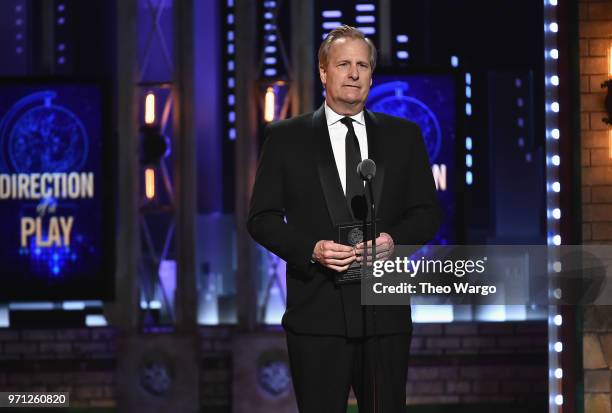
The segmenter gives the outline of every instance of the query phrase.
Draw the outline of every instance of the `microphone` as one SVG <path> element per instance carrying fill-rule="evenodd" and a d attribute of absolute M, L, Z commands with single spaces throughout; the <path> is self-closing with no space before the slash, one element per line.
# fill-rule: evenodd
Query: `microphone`
<path fill-rule="evenodd" d="M 357 167 L 357 173 L 361 178 L 363 180 L 370 182 L 375 177 L 376 173 L 376 165 L 374 161 L 370 159 L 365 159 L 359 163 Z"/>

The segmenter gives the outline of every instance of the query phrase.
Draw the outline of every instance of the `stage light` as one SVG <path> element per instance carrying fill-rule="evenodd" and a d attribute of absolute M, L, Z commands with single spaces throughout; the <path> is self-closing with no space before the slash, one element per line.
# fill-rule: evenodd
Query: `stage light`
<path fill-rule="evenodd" d="M 85 308 L 85 303 L 82 301 L 64 301 L 62 304 L 62 309 L 66 311 L 77 311 L 84 310 Z"/>
<path fill-rule="evenodd" d="M 170 141 L 161 131 L 161 126 L 156 123 L 156 95 L 152 92 L 148 92 L 145 97 L 144 114 L 144 118 L 145 124 L 140 128 L 141 136 L 141 162 L 145 165 L 154 165 L 159 163 L 162 157 L 170 155 Z"/>
<path fill-rule="evenodd" d="M 153 125 L 155 121 L 155 94 L 151 92 L 150 92 L 146 95 L 145 100 L 145 124 L 148 125 Z"/>
<path fill-rule="evenodd" d="M 375 16 L 371 15 L 358 15 L 360 16 L 356 16 L 356 22 L 359 23 L 375 23 Z"/>
<path fill-rule="evenodd" d="M 466 137 L 465 144 L 465 146 L 467 150 L 471 150 L 473 145 L 471 137 Z"/>
<path fill-rule="evenodd" d="M 558 219 L 562 218 L 561 217 L 561 210 L 559 208 L 555 208 L 554 210 L 553 208 L 552 214 L 553 218 Z"/>
<path fill-rule="evenodd" d="M 550 55 L 552 59 L 558 59 L 558 49 L 555 48 L 550 50 Z"/>
<path fill-rule="evenodd" d="M 550 81 L 552 85 L 557 86 L 559 85 L 559 77 L 555 75 L 554 75 L 550 77 Z"/>
<path fill-rule="evenodd" d="M 561 326 L 562 324 L 562 316 L 559 314 L 558 314 L 554 316 L 553 321 L 556 326 Z"/>
<path fill-rule="evenodd" d="M 607 58 L 608 62 L 608 77 L 612 77 L 612 45 L 610 46 L 609 46 L 607 50 L 608 54 Z"/>
<path fill-rule="evenodd" d="M 106 319 L 104 315 L 100 314 L 87 314 L 86 316 L 85 323 L 87 327 L 100 327 L 107 326 L 108 324 Z"/>
<path fill-rule="evenodd" d="M 355 7 L 356 11 L 361 12 L 370 12 L 375 11 L 375 5 L 373 4 L 356 4 Z"/>
<path fill-rule="evenodd" d="M 560 157 L 558 155 L 554 155 L 551 157 L 551 161 L 554 166 L 559 166 L 560 164 Z"/>
<path fill-rule="evenodd" d="M 556 368 L 554 372 L 554 376 L 558 379 L 561 379 L 563 376 L 563 370 L 560 368 Z"/>
<path fill-rule="evenodd" d="M 557 234 L 558 235 L 554 235 L 552 239 L 554 245 L 557 246 L 561 245 L 561 236 Z"/>
<path fill-rule="evenodd" d="M 376 33 L 376 29 L 373 27 L 367 26 L 369 27 L 363 27 L 357 26 L 359 27 L 355 27 L 359 30 L 365 35 L 373 35 Z"/>
<path fill-rule="evenodd" d="M 454 67 L 458 67 L 459 65 L 459 58 L 456 56 L 451 56 L 451 66 Z"/>
<path fill-rule="evenodd" d="M 563 350 L 563 344 L 559 341 L 557 341 L 554 345 L 554 350 L 558 353 L 562 352 Z"/>
<path fill-rule="evenodd" d="M 552 6 L 557 6 L 557 0 L 549 0 L 549 4 Z"/>
<path fill-rule="evenodd" d="M 551 22 L 549 26 L 550 31 L 554 33 L 558 32 L 558 24 L 555 22 Z"/>
<path fill-rule="evenodd" d="M 553 270 L 558 273 L 561 272 L 562 268 L 562 263 L 559 261 L 555 261 L 553 264 Z"/>
<path fill-rule="evenodd" d="M 322 27 L 326 30 L 332 30 L 342 25 L 342 23 L 338 21 L 333 21 L 329 22 L 323 22 Z"/>
<path fill-rule="evenodd" d="M 551 136 L 555 139 L 559 139 L 560 137 L 560 133 L 559 129 L 556 128 L 551 131 Z"/>
<path fill-rule="evenodd" d="M 558 113 L 560 109 L 560 107 L 558 102 L 552 102 L 551 105 L 551 110 L 556 113 Z"/>
<path fill-rule="evenodd" d="M 397 35 L 396 37 L 396 41 L 399 43 L 406 43 L 410 40 L 409 39 L 408 35 Z"/>
<path fill-rule="evenodd" d="M 342 16 L 342 12 L 339 10 L 326 10 L 322 12 L 322 17 L 327 18 L 341 18 Z"/>
<path fill-rule="evenodd" d="M 468 185 L 472 185 L 473 181 L 473 175 L 471 171 L 467 171 L 466 174 L 466 184 Z"/>
<path fill-rule="evenodd" d="M 145 171 L 145 194 L 146 198 L 150 200 L 155 198 L 155 170 L 152 168 L 146 168 Z"/>
<path fill-rule="evenodd" d="M 472 114 L 472 108 L 471 103 L 466 103 L 465 106 L 465 111 L 467 116 L 471 116 Z"/>
<path fill-rule="evenodd" d="M 265 96 L 264 113 L 264 120 L 267 122 L 271 122 L 274 120 L 275 108 L 275 94 L 273 86 L 269 86 L 266 90 Z"/>
<path fill-rule="evenodd" d="M 472 167 L 472 163 L 473 163 L 472 159 L 472 155 L 470 154 L 466 154 L 466 166 L 468 167 Z"/>
<path fill-rule="evenodd" d="M 563 397 L 562 395 L 558 395 L 556 396 L 555 397 L 555 404 L 559 406 L 563 404 Z"/>

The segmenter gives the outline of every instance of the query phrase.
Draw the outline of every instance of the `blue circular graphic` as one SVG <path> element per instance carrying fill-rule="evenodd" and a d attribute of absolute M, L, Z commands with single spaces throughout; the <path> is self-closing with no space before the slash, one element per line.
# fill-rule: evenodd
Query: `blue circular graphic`
<path fill-rule="evenodd" d="M 61 172 L 81 170 L 87 159 L 89 148 L 89 139 L 83 124 L 79 118 L 71 111 L 65 107 L 53 104 L 52 100 L 56 97 L 56 93 L 52 91 L 43 91 L 30 94 L 21 99 L 12 106 L 0 123 L 0 140 L 2 148 L 0 152 L 0 166 L 4 157 L 4 168 L 8 167 L 19 173 Z"/>
<path fill-rule="evenodd" d="M 439 154 L 442 142 L 442 134 L 439 122 L 437 117 L 429 107 L 420 100 L 409 96 L 405 96 L 409 86 L 404 82 L 396 81 L 382 84 L 373 88 L 370 93 L 370 103 L 369 108 L 374 111 L 382 112 L 409 120 L 418 124 L 422 131 L 429 157 L 431 162 L 434 162 Z"/>
<path fill-rule="evenodd" d="M 45 171 L 52 172 L 80 170 L 87 158 L 88 147 L 86 134 L 83 125 L 73 113 L 62 107 L 52 105 L 31 108 L 18 118 L 9 134 L 8 151 L 10 162 L 16 171 L 28 173 Z"/>

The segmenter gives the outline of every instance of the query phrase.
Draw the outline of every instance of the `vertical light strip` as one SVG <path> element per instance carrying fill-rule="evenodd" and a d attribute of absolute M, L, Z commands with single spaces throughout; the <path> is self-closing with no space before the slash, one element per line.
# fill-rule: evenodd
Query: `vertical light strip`
<path fill-rule="evenodd" d="M 278 35 L 278 29 L 276 23 L 278 15 L 278 5 L 276 0 L 268 0 L 263 2 L 262 18 L 263 22 L 262 32 L 263 34 L 263 46 L 265 55 L 263 73 L 265 77 L 269 78 L 278 77 L 278 63 L 281 57 L 279 53 Z"/>
<path fill-rule="evenodd" d="M 322 21 L 321 25 L 322 35 L 322 41 L 326 38 L 330 31 L 342 24 L 341 22 L 343 17 L 343 11 L 336 9 L 326 9 L 322 11 Z M 323 87 L 322 92 L 323 99 L 325 97 L 325 90 Z"/>
<path fill-rule="evenodd" d="M 409 60 L 409 53 L 408 49 L 409 37 L 407 34 L 399 34 L 395 36 L 396 48 L 397 48 L 396 53 L 396 58 L 401 61 Z"/>
<path fill-rule="evenodd" d="M 355 17 L 355 27 L 360 30 L 363 34 L 367 36 L 373 36 L 376 32 L 376 6 L 373 2 L 371 3 L 364 3 L 356 4 L 355 7 L 356 16 Z"/>
<path fill-rule="evenodd" d="M 56 64 L 61 65 L 66 64 L 66 45 L 64 41 L 60 41 L 55 45 L 56 49 L 55 51 L 56 59 Z M 56 22 L 58 29 L 66 24 L 66 6 L 64 2 L 60 2 L 56 8 Z"/>
<path fill-rule="evenodd" d="M 474 183 L 473 162 L 473 156 L 472 151 L 473 145 L 473 141 L 471 136 L 467 136 L 465 148 L 466 152 L 466 160 L 465 165 L 466 169 L 465 178 L 466 185 L 470 186 Z M 472 96 L 472 76 L 470 72 L 465 72 L 465 87 L 466 109 L 466 115 L 471 117 L 472 111 L 472 106 L 471 102 Z M 469 113 L 467 112 L 469 107 Z"/>
<path fill-rule="evenodd" d="M 15 4 L 15 43 L 16 41 L 15 51 L 16 55 L 23 55 L 26 43 L 24 37 L 26 22 L 26 18 L 27 14 L 24 9 L 25 8 L 23 4 Z"/>
<path fill-rule="evenodd" d="M 227 74 L 225 77 L 226 81 L 226 93 L 228 128 L 227 126 L 228 140 L 236 140 L 235 109 L 235 79 L 236 74 L 234 61 L 235 57 L 235 35 L 234 12 L 235 7 L 233 0 L 227 0 L 226 6 L 226 16 L 225 16 L 227 24 L 226 38 Z"/>
<path fill-rule="evenodd" d="M 556 286 L 556 279 L 561 269 L 560 255 L 556 247 L 562 244 L 560 219 L 561 215 L 560 198 L 562 188 L 559 181 L 560 147 L 560 139 L 565 138 L 560 136 L 559 127 L 559 113 L 560 109 L 558 87 L 559 83 L 558 62 L 559 52 L 557 45 L 559 25 L 556 12 L 557 0 L 544 0 L 544 36 L 545 58 L 544 72 L 545 94 L 546 164 L 547 236 L 547 243 L 549 247 L 549 297 L 550 301 L 548 323 L 549 407 L 549 413 L 562 413 L 563 407 L 561 352 L 563 351 L 563 343 L 560 339 L 559 329 L 562 323 L 562 319 L 555 301 L 562 297 L 563 291 Z"/>

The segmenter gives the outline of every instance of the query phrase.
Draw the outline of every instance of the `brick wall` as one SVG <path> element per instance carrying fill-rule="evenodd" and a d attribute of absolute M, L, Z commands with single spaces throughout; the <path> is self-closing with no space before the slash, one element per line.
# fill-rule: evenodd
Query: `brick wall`
<path fill-rule="evenodd" d="M 70 407 L 116 407 L 116 344 L 117 334 L 113 328 L 81 328 L 79 329 L 48 329 L 24 330 L 0 329 L 0 391 L 61 391 L 70 392 Z M 225 327 L 200 328 L 200 386 L 201 406 L 209 412 L 231 412 L 231 337 L 233 329 Z"/>
<path fill-rule="evenodd" d="M 609 157 L 608 126 L 603 122 L 605 93 L 600 84 L 607 79 L 608 66 L 607 57 L 607 48 L 612 44 L 612 1 L 600 1 L 580 0 L 579 5 L 579 24 L 581 131 L 583 234 L 583 243 L 588 244 L 612 243 L 612 162 Z M 585 413 L 611 413 L 612 329 L 612 310 L 608 307 L 587 307 L 584 312 L 583 357 L 585 399 Z"/>
<path fill-rule="evenodd" d="M 545 403 L 547 391 L 546 379 L 547 375 L 546 357 L 547 345 L 545 322 L 520 322 L 516 323 L 481 323 L 417 324 L 414 329 L 408 382 L 409 404 L 418 405 L 469 403 L 474 404 L 507 402 L 532 404 Z M 0 391 L 67 391 L 71 393 L 71 407 L 116 407 L 116 332 L 111 328 L 78 329 L 0 330 Z M 232 341 L 236 331 L 230 327 L 208 327 L 199 329 L 200 367 L 200 403 L 203 410 L 210 412 L 231 412 L 232 386 Z"/>
<path fill-rule="evenodd" d="M 547 341 L 546 324 L 542 322 L 496 323 L 476 323 L 456 322 L 451 324 L 419 324 L 415 325 L 411 354 L 411 363 L 407 387 L 409 404 L 469 404 L 506 402 L 539 405 L 545 404 L 547 399 Z"/>
<path fill-rule="evenodd" d="M 111 407 L 115 405 L 115 335 L 113 329 L 103 328 L 95 329 L 76 329 L 54 330 L 49 329 L 31 330 L 0 330 L 0 390 L 5 391 L 63 391 L 70 392 L 70 406 Z"/>

